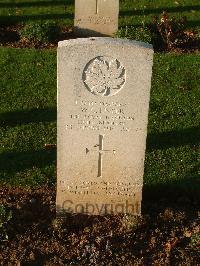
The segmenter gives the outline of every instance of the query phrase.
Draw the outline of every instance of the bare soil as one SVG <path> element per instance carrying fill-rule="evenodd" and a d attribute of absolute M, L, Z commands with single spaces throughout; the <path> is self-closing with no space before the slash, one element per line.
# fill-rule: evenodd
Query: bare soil
<path fill-rule="evenodd" d="M 75 215 L 69 214 L 65 220 L 56 220 L 55 199 L 56 189 L 51 187 L 40 187 L 36 189 L 1 186 L 0 191 L 0 204 L 3 204 L 7 209 L 12 211 L 12 218 L 7 225 L 5 229 L 8 236 L 8 240 L 0 238 L 0 265 L 94 265 L 194 265 L 200 265 L 200 234 L 199 221 L 200 215 L 197 202 L 193 202 L 189 199 L 180 199 L 171 207 L 167 207 L 168 199 L 163 199 L 143 202 L 143 215 L 137 218 L 120 215 L 114 216 L 95 216 Z"/>
<path fill-rule="evenodd" d="M 59 39 L 55 40 L 55 42 L 51 43 L 43 43 L 32 41 L 27 40 L 29 39 L 20 38 L 20 34 L 19 33 L 23 26 L 19 24 L 15 24 L 10 26 L 4 25 L 6 26 L 0 26 L 0 46 L 3 46 L 17 48 L 26 48 L 47 49 L 57 48 L 57 45 L 59 41 L 78 38 L 76 37 L 79 37 L 75 35 L 73 31 L 73 27 L 62 27 L 61 32 Z M 183 45 L 183 46 L 178 48 L 174 48 L 169 51 L 166 47 L 162 47 L 157 45 L 154 46 L 154 50 L 157 52 L 172 52 L 180 54 L 185 53 L 199 53 L 200 49 L 200 42 L 199 40 L 195 40 L 190 42 Z"/>
<path fill-rule="evenodd" d="M 32 41 L 27 40 L 29 39 L 20 38 L 20 34 L 19 33 L 23 26 L 19 24 L 18 25 L 14 25 L 6 26 L 8 25 L 2 26 L 0 26 L 0 46 L 3 46 L 17 48 L 30 48 L 43 49 L 47 49 L 56 48 L 59 41 L 76 38 L 76 37 L 73 33 L 73 29 L 69 27 L 62 27 L 62 31 L 59 37 L 60 38 L 54 41 L 56 42 L 50 43 L 43 43 Z"/>

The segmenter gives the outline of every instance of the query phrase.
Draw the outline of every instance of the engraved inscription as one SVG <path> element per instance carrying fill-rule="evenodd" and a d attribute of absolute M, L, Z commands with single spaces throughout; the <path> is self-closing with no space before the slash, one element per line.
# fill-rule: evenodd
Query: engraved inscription
<path fill-rule="evenodd" d="M 140 182 L 131 183 L 129 182 L 119 182 L 91 181 L 82 181 L 84 182 L 78 184 L 74 183 L 70 183 L 70 185 L 66 180 L 65 182 L 64 180 L 59 183 L 63 186 L 62 193 L 68 192 L 72 194 L 87 195 L 97 195 L 114 196 L 112 195 L 121 196 L 134 197 L 136 193 L 140 192 L 140 191 L 142 187 L 142 183 Z"/>
<path fill-rule="evenodd" d="M 97 24 L 95 25 L 103 24 L 107 25 L 115 22 L 114 21 L 114 20 L 109 17 L 102 16 L 96 15 L 94 16 L 90 16 L 83 18 L 79 18 L 74 21 L 76 21 L 76 25 L 80 26 L 88 23 L 89 24 Z"/>
<path fill-rule="evenodd" d="M 103 143 L 104 135 L 99 135 L 99 144 L 97 144 L 93 147 L 99 147 L 99 151 L 98 166 L 98 173 L 97 177 L 102 177 L 103 160 L 103 154 L 106 152 L 112 152 L 114 155 L 116 151 L 114 150 L 104 150 L 103 145 Z M 86 149 L 86 154 L 87 154 L 92 151 L 97 151 L 95 150 L 91 150 L 87 148 Z"/>
<path fill-rule="evenodd" d="M 81 100 L 76 100 L 75 104 L 77 107 L 76 112 L 71 113 L 68 117 L 67 125 L 65 123 L 66 130 L 87 130 L 98 131 L 96 130 L 111 131 L 116 130 L 124 132 L 129 132 L 135 119 L 133 114 L 128 111 L 128 103 L 111 102 L 101 101 L 101 102 Z M 135 130 L 140 130 L 139 128 Z"/>
<path fill-rule="evenodd" d="M 126 72 L 124 66 L 116 59 L 110 57 L 98 56 L 90 61 L 86 66 L 83 72 L 83 81 L 87 89 L 93 94 L 99 96 L 112 96 L 118 93 L 123 87 L 125 83 L 126 79 Z"/>

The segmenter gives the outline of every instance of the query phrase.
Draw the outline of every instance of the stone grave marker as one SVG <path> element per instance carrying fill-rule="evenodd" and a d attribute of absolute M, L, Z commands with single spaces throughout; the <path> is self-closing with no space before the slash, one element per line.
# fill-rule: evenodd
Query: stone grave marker
<path fill-rule="evenodd" d="M 112 36 L 118 29 L 119 2 L 119 0 L 75 0 L 75 21 L 74 19 L 75 32 L 77 35 L 90 37 L 93 36 Z"/>
<path fill-rule="evenodd" d="M 153 58 L 152 46 L 141 42 L 108 38 L 86 38 L 59 42 L 58 51 L 58 113 L 57 176 L 57 214 L 64 212 L 81 213 L 100 215 L 111 213 L 128 213 L 136 215 L 141 214 L 141 205 L 147 128 L 151 81 Z"/>

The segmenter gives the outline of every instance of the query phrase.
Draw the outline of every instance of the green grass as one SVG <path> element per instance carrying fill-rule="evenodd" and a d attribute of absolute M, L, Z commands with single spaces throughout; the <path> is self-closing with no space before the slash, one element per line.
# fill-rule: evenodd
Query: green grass
<path fill-rule="evenodd" d="M 0 82 L 1 98 L 0 102 L 1 124 L 0 137 L 1 135 L 0 156 L 1 180 L 8 182 L 25 185 L 25 184 L 32 185 L 49 182 L 55 179 L 55 163 L 56 157 L 55 152 L 46 151 L 44 148 L 45 143 L 56 143 L 56 57 L 55 52 L 45 51 L 12 49 L 6 48 L 0 48 L 0 66 L 1 78 Z"/>
<path fill-rule="evenodd" d="M 154 62 L 154 66 L 152 86 L 150 108 L 147 145 L 147 149 L 145 167 L 145 184 L 150 187 L 154 185 L 157 187 L 159 186 L 164 188 L 163 193 L 165 193 L 165 188 L 170 187 L 170 191 L 174 193 L 179 193 L 178 189 L 185 193 L 190 193 L 196 189 L 197 193 L 200 184 L 199 181 L 199 155 L 200 129 L 199 125 L 200 121 L 200 107 L 199 103 L 200 95 L 199 83 L 200 77 L 200 54 L 188 55 L 162 54 L 156 54 Z"/>
<path fill-rule="evenodd" d="M 185 16 L 189 19 L 188 25 L 191 27 L 195 27 L 200 26 L 200 6 L 198 0 L 183 0 L 179 1 L 169 0 L 149 0 L 151 1 L 143 0 L 139 1 L 133 0 L 125 0 L 120 2 L 120 26 L 133 25 L 142 25 L 143 23 L 147 23 L 152 22 L 152 18 L 156 15 L 159 16 L 163 11 L 167 11 L 170 16 L 175 16 L 176 18 L 180 18 Z"/>
<path fill-rule="evenodd" d="M 44 51 L 21 49 L 0 48 L 0 121 L 1 125 L 0 132 L 1 139 L 0 148 L 0 174 L 1 182 L 12 184 L 33 186 L 43 184 L 56 184 L 56 157 L 55 150 L 47 152 L 44 148 L 45 143 L 56 143 L 56 51 Z M 200 73 L 200 56 L 196 54 L 183 55 L 167 54 L 155 54 L 151 96 L 145 171 L 145 181 L 146 187 L 151 186 L 182 185 L 186 188 L 191 187 L 195 188 L 197 184 L 198 168 L 198 146 L 200 139 L 198 126 L 200 119 L 199 105 L 200 93 L 199 87 Z"/>
<path fill-rule="evenodd" d="M 74 7 L 74 1 L 70 0 L 41 0 L 35 1 L 31 0 L 27 1 L 23 0 L 18 0 L 14 1 L 10 0 L 0 0 L 0 23 L 27 23 L 28 21 L 45 20 L 52 20 L 56 21 L 60 24 L 65 24 L 71 26 L 73 25 Z M 171 16 L 179 17 L 186 16 L 188 17 L 190 27 L 195 27 L 200 26 L 200 9 L 199 0 L 179 0 L 175 1 L 169 0 L 143 0 L 139 1 L 133 0 L 120 0 L 120 16 L 119 20 L 120 26 L 133 25 L 140 25 L 145 22 L 146 23 L 151 22 L 153 16 L 161 14 L 163 10 L 168 11 Z"/>
<path fill-rule="evenodd" d="M 54 1 L 56 0 L 48 1 L 44 0 L 34 1 L 31 0 L 27 1 L 20 0 L 18 1 L 0 1 L 0 22 L 8 24 L 17 23 L 22 23 L 26 24 L 27 22 L 41 20 L 53 20 L 61 24 L 65 24 L 71 26 L 73 25 L 73 18 L 74 8 L 73 1 L 69 0 L 62 0 Z"/>
<path fill-rule="evenodd" d="M 47 151 L 44 148 L 45 143 L 56 143 L 56 51 L 48 51 L 2 48 L 0 50 L 0 121 L 1 125 L 0 132 L 0 174 L 1 182 L 12 184 L 33 186 L 43 184 L 56 184 L 56 155 L 55 150 Z M 188 187 L 197 188 L 198 165 L 199 123 L 199 102 L 200 56 L 196 54 L 185 55 L 165 54 L 156 54 L 154 60 L 154 66 L 151 97 L 147 146 L 144 177 L 146 188 L 150 186 L 161 187 L 165 190 L 168 185 L 176 189 L 183 186 L 183 191 Z M 26 0 L 0 0 L 0 25 L 16 23 L 24 24 L 40 20 L 52 20 L 59 24 L 73 26 L 74 8 L 74 1 L 70 0 Z M 200 27 L 200 5 L 198 0 L 153 0 L 149 1 L 145 0 L 138 1 L 134 0 L 121 0 L 119 22 L 120 28 L 129 25 L 140 25 L 151 22 L 154 15 L 160 15 L 164 9 L 169 12 L 170 16 L 180 17 L 187 16 L 188 20 L 188 27 Z"/>

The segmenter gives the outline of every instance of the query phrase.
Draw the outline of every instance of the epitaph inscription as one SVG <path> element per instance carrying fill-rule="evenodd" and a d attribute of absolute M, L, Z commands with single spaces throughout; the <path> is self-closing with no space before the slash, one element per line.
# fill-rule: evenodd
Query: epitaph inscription
<path fill-rule="evenodd" d="M 143 178 L 149 102 L 152 67 L 153 51 L 150 45 L 138 42 L 108 38 L 90 38 L 88 39 L 79 39 L 60 42 L 58 49 L 58 124 L 57 165 L 57 210 L 58 214 L 66 212 L 100 215 L 111 213 L 128 213 L 140 215 L 141 209 Z"/>
<path fill-rule="evenodd" d="M 134 197 L 136 193 L 140 191 L 142 186 L 138 181 L 138 183 L 114 182 L 108 182 L 96 180 L 91 182 L 87 181 L 83 181 L 82 183 L 78 183 L 72 182 L 70 185 L 68 182 L 62 181 L 61 184 L 63 188 L 62 192 L 68 192 L 72 194 L 78 194 L 89 195 L 87 194 L 106 196 L 115 196 L 113 195 L 119 196 L 123 196 Z"/>

